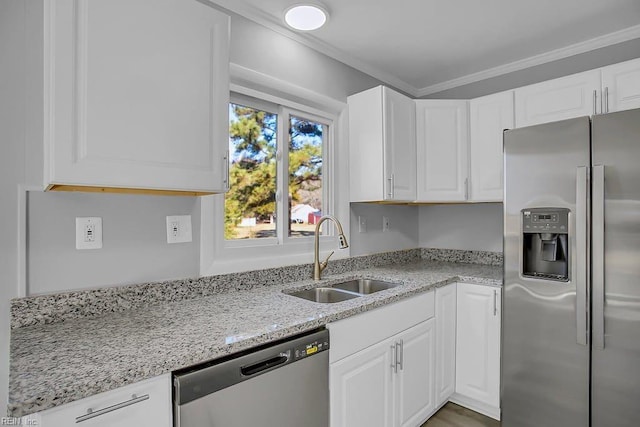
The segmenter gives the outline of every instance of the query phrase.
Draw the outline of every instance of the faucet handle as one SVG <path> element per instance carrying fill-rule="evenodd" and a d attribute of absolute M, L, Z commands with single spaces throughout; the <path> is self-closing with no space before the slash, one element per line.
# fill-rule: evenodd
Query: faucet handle
<path fill-rule="evenodd" d="M 327 267 L 328 263 L 328 262 L 330 258 L 334 253 L 334 251 L 331 251 L 326 258 L 321 264 L 320 262 L 320 271 L 322 271 Z"/>

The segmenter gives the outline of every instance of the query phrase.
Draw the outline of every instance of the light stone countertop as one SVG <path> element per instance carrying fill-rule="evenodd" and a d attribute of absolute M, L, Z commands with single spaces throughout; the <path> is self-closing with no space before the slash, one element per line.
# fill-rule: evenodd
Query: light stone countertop
<path fill-rule="evenodd" d="M 13 329 L 11 337 L 9 415 L 17 417 L 40 411 L 249 348 L 320 327 L 330 322 L 345 318 L 452 282 L 470 282 L 493 286 L 502 286 L 502 267 L 437 261 L 418 261 L 411 263 L 369 268 L 325 277 L 320 283 L 310 280 L 253 288 L 249 290 L 232 290 L 201 298 L 172 302 L 131 310 L 49 324 Z M 283 292 L 332 284 L 356 277 L 373 278 L 393 282 L 402 282 L 402 286 L 338 303 L 320 304 L 294 297 Z"/>

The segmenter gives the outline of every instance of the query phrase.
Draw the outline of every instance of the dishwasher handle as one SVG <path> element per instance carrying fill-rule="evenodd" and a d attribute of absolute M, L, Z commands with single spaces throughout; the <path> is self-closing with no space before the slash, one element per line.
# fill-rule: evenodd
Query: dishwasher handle
<path fill-rule="evenodd" d="M 262 372 L 273 368 L 286 363 L 290 357 L 290 351 L 287 351 L 276 356 L 260 361 L 256 363 L 240 367 L 241 374 L 246 377 L 252 376 Z"/>

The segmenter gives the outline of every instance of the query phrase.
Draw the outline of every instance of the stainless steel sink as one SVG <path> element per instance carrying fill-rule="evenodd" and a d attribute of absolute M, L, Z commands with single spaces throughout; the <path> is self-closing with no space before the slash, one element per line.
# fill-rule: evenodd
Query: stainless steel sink
<path fill-rule="evenodd" d="M 289 293 L 287 294 L 300 298 L 319 303 L 335 303 L 348 300 L 399 286 L 402 284 L 388 282 L 372 279 L 353 279 L 348 281 L 334 284 L 329 286 L 316 288 Z"/>
<path fill-rule="evenodd" d="M 321 303 L 335 303 L 351 299 L 360 297 L 361 295 L 337 289 L 325 287 L 321 287 L 319 288 L 310 289 L 291 293 L 290 295 L 309 300 L 310 301 Z"/>
<path fill-rule="evenodd" d="M 365 295 L 400 286 L 398 283 L 393 283 L 372 279 L 356 279 L 333 285 L 332 287 L 336 289 L 340 289 Z"/>

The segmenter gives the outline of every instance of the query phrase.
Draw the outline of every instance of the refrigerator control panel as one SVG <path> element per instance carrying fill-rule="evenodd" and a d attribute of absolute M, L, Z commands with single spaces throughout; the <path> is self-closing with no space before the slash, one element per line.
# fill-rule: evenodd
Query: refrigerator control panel
<path fill-rule="evenodd" d="M 565 209 L 532 208 L 523 210 L 522 215 L 523 223 L 522 221 L 523 232 L 528 233 L 555 233 L 564 234 L 568 233 L 568 216 L 569 210 Z"/>

